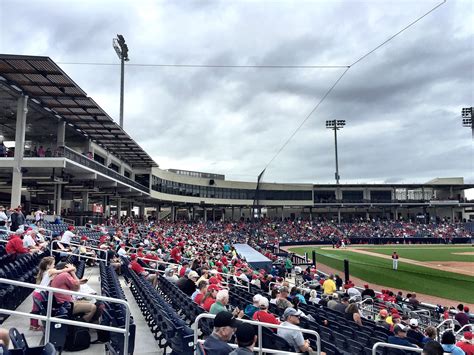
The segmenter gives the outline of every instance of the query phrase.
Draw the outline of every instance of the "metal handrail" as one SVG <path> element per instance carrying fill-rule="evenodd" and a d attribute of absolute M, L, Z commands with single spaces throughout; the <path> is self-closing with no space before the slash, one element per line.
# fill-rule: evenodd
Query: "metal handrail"
<path fill-rule="evenodd" d="M 70 245 L 78 247 L 84 247 L 89 249 L 98 251 L 103 252 L 107 250 L 103 249 L 97 248 L 87 245 L 86 245 L 75 243 L 67 243 L 67 245 Z M 51 245 L 55 242 L 61 242 L 57 240 L 53 240 L 51 244 Z M 64 244 L 66 244 L 65 242 Z"/>
<path fill-rule="evenodd" d="M 396 349 L 403 350 L 408 350 L 414 352 L 423 353 L 423 349 L 416 347 L 412 347 L 404 346 L 393 344 L 381 342 L 378 342 L 374 344 L 372 350 L 372 355 L 377 355 L 377 348 L 383 347 Z"/>
<path fill-rule="evenodd" d="M 125 320 L 125 328 L 112 327 L 77 321 L 54 317 L 51 316 L 53 301 L 53 293 L 60 293 L 75 296 L 90 297 L 90 294 L 56 288 L 12 280 L 8 279 L 0 278 L 0 284 L 6 284 L 33 289 L 39 289 L 48 291 L 47 308 L 47 312 L 46 316 L 0 308 L 0 313 L 21 316 L 46 321 L 45 334 L 45 344 L 49 342 L 50 338 L 50 331 L 51 321 L 62 324 L 82 326 L 80 327 L 109 331 L 124 334 L 124 352 L 128 352 L 130 320 L 131 311 L 129 303 L 125 300 L 103 296 L 94 295 L 95 299 L 103 301 L 121 304 L 125 306 L 126 313 Z"/>
<path fill-rule="evenodd" d="M 439 328 L 446 323 L 451 323 L 452 326 L 451 329 L 455 329 L 454 328 L 455 325 L 453 320 L 451 319 L 447 319 L 445 320 L 444 320 L 436 326 L 437 329 L 441 329 Z"/>
<path fill-rule="evenodd" d="M 288 355 L 300 355 L 303 353 L 299 352 L 294 352 L 278 350 L 266 348 L 253 347 L 253 352 L 260 352 L 260 348 L 263 353 L 269 354 Z M 235 349 L 239 348 L 237 344 L 231 344 L 227 343 L 231 348 Z M 204 343 L 205 341 L 201 339 L 197 339 L 197 343 Z"/>
<path fill-rule="evenodd" d="M 247 323 L 258 326 L 258 351 L 259 355 L 263 355 L 262 340 L 262 327 L 273 328 L 277 328 L 287 329 L 295 331 L 296 329 L 297 328 L 285 326 L 277 324 L 264 323 L 256 321 L 243 319 L 239 319 L 239 321 Z M 202 313 L 196 317 L 195 322 L 190 326 L 194 331 L 194 343 L 196 347 L 198 341 L 198 337 L 199 321 L 204 318 L 214 319 L 216 315 L 207 313 Z M 321 355 L 321 339 L 317 331 L 301 328 L 297 329 L 303 333 L 312 334 L 316 336 L 316 341 L 317 347 L 316 351 L 317 355 Z"/>
<path fill-rule="evenodd" d="M 53 248 L 50 249 L 52 257 L 53 253 L 60 253 L 68 255 L 74 255 L 78 257 L 79 259 L 82 258 L 90 259 L 96 261 L 104 261 L 106 264 L 107 266 L 107 252 L 106 255 L 106 259 L 105 259 L 98 257 L 93 257 L 85 255 L 82 255 L 78 253 L 74 252 L 68 252 L 60 250 L 53 250 Z"/>
<path fill-rule="evenodd" d="M 474 325 L 469 323 L 470 324 L 466 324 L 460 328 L 456 333 L 455 331 L 455 335 L 457 335 L 462 331 L 465 329 L 471 329 L 469 328 L 474 327 Z"/>

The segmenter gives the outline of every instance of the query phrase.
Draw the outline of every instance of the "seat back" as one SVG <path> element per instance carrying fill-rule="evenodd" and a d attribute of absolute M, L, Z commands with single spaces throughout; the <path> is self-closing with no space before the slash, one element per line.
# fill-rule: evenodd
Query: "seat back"
<path fill-rule="evenodd" d="M 14 348 L 18 348 L 26 350 L 28 347 L 28 345 L 25 338 L 23 334 L 19 333 L 19 331 L 15 328 L 11 328 L 9 331 L 9 335 L 11 340 L 14 347 Z"/>

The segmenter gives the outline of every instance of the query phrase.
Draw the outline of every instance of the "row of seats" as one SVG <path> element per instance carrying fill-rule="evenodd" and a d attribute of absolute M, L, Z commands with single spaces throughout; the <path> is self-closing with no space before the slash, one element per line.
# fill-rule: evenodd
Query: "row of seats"
<path fill-rule="evenodd" d="M 38 264 L 42 257 L 46 256 L 47 252 L 42 253 L 26 254 L 13 260 L 12 260 L 11 256 L 6 255 L 9 261 L 0 266 L 0 278 L 8 279 L 35 284 L 35 278 L 38 272 Z M 31 293 L 34 289 L 0 283 L 0 304 L 2 308 L 13 310 L 17 308 Z M 6 316 L 0 316 L 0 321 L 6 319 Z"/>
<path fill-rule="evenodd" d="M 134 272 L 128 269 L 128 273 L 124 276 L 131 282 L 131 290 L 142 313 L 149 327 L 155 338 L 159 342 L 159 347 L 165 351 L 170 347 L 172 355 L 189 355 L 194 354 L 194 338 L 192 329 L 188 326 L 185 320 L 181 319 L 174 309 L 171 306 L 153 287 L 150 282 L 139 276 Z"/>
<path fill-rule="evenodd" d="M 102 260 L 99 264 L 101 285 L 101 292 L 103 296 L 124 300 L 126 300 L 126 298 L 117 276 L 112 266 L 106 266 Z M 126 310 L 124 305 L 112 302 L 105 302 L 101 322 L 102 325 L 125 328 L 126 322 Z M 111 332 L 110 335 L 110 339 L 107 343 L 106 347 L 109 352 L 114 355 L 124 355 L 124 338 L 122 334 Z M 133 353 L 134 350 L 136 327 L 133 323 L 133 317 L 130 318 L 129 337 L 129 353 Z"/>

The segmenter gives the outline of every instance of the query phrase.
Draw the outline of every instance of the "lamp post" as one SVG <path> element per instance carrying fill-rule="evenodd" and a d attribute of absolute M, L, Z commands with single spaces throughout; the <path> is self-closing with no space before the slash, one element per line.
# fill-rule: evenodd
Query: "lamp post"
<path fill-rule="evenodd" d="M 462 117 L 462 125 L 465 127 L 471 128 L 472 132 L 472 136 L 474 140 L 474 127 L 472 117 L 473 111 L 473 107 L 468 107 L 470 108 L 462 108 L 462 113 L 461 111 Z"/>
<path fill-rule="evenodd" d="M 327 120 L 326 123 L 326 128 L 334 130 L 335 146 L 335 157 L 336 169 L 335 176 L 336 184 L 339 184 L 340 176 L 339 177 L 338 159 L 337 138 L 337 131 L 342 128 L 346 125 L 346 121 L 344 120 Z"/>
<path fill-rule="evenodd" d="M 118 56 L 121 61 L 121 77 L 120 100 L 120 127 L 124 128 L 123 127 L 123 122 L 124 100 L 124 62 L 129 61 L 128 52 L 128 47 L 123 36 L 117 33 L 117 38 L 113 38 L 113 46 Z"/>

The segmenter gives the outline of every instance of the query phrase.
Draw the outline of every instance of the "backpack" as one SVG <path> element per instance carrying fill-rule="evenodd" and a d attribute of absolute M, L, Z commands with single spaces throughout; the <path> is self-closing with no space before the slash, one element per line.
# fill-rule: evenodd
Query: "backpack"
<path fill-rule="evenodd" d="M 91 340 L 89 332 L 87 328 L 77 326 L 73 326 L 69 325 L 68 332 L 65 345 L 64 346 L 64 350 L 69 351 L 79 351 L 87 349 L 90 347 Z"/>

